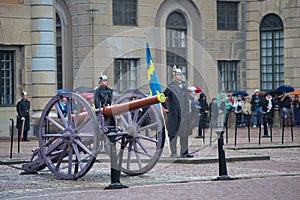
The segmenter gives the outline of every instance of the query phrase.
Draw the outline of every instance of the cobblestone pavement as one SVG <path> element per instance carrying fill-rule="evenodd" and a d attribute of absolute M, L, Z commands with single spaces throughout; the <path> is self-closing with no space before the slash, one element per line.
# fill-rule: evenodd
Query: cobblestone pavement
<path fill-rule="evenodd" d="M 73 199 L 77 198 L 88 199 L 299 199 L 300 163 L 300 129 L 294 129 L 294 142 L 291 141 L 290 132 L 286 131 L 285 144 L 281 144 L 281 134 L 280 129 L 274 130 L 272 144 L 269 139 L 263 138 L 261 145 L 258 145 L 257 130 L 251 128 L 251 143 L 248 142 L 246 129 L 238 129 L 238 144 L 234 147 L 234 129 L 230 129 L 228 142 L 225 146 L 226 158 L 233 157 L 242 157 L 249 158 L 242 162 L 227 162 L 228 175 L 235 180 L 225 181 L 214 181 L 218 175 L 218 162 L 213 162 L 202 164 L 191 164 L 168 162 L 162 162 L 168 155 L 169 150 L 165 149 L 161 161 L 149 172 L 143 175 L 131 177 L 122 174 L 121 182 L 130 188 L 119 190 L 104 190 L 110 183 L 110 163 L 100 161 L 95 163 L 90 171 L 82 178 L 75 181 L 68 181 L 59 179 L 46 169 L 34 175 L 20 175 L 20 165 L 17 161 L 30 159 L 31 150 L 38 147 L 37 141 L 33 139 L 29 142 L 22 142 L 20 148 L 20 154 L 16 153 L 16 140 L 14 144 L 13 159 L 9 159 L 9 148 L 10 144 L 8 140 L 0 139 L 0 199 Z M 190 137 L 190 151 L 194 153 L 196 159 L 217 157 L 217 144 L 215 140 L 216 133 L 212 133 L 214 143 L 209 146 L 209 136 L 206 136 L 206 144 L 201 140 Z M 250 156 L 267 155 L 271 159 L 261 160 L 252 160 Z M 107 157 L 104 153 L 97 157 Z"/>

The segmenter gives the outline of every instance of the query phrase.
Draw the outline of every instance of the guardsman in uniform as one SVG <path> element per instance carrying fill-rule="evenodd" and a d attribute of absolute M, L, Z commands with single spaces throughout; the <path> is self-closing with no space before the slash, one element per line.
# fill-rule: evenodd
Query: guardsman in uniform
<path fill-rule="evenodd" d="M 28 135 L 28 130 L 30 130 L 30 118 L 29 114 L 30 108 L 30 101 L 28 100 L 28 96 L 27 92 L 23 91 L 22 94 L 22 99 L 19 100 L 16 106 L 17 112 L 17 127 L 19 135 L 23 132 L 22 142 L 23 141 L 29 141 L 27 137 Z M 24 122 L 24 126 L 23 124 Z"/>
<path fill-rule="evenodd" d="M 188 96 L 188 90 L 184 81 L 182 81 L 182 73 L 181 69 L 174 67 L 173 71 L 173 75 L 174 79 L 173 81 L 169 83 L 164 93 L 167 98 L 167 105 L 163 104 L 167 108 L 168 116 L 168 133 L 170 141 L 171 157 L 177 157 L 177 151 L 176 147 L 177 143 L 177 137 L 180 136 L 180 143 L 181 147 L 180 154 L 181 157 L 185 157 L 189 158 L 194 156 L 188 152 L 188 136 L 192 134 L 190 107 L 190 104 Z"/>
<path fill-rule="evenodd" d="M 106 75 L 101 75 L 99 78 L 99 87 L 95 90 L 94 95 L 94 104 L 96 109 L 99 109 L 104 106 L 109 106 L 112 104 L 113 96 L 113 90 L 109 87 L 108 86 L 108 79 Z M 109 118 L 107 119 L 106 120 L 106 124 L 109 125 L 115 125 L 114 118 Z"/>

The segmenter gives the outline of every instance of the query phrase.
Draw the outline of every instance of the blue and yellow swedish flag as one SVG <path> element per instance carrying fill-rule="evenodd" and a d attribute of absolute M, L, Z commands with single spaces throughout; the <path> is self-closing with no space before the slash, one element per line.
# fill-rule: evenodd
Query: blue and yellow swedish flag
<path fill-rule="evenodd" d="M 150 90 L 150 96 L 156 95 L 160 93 L 162 89 L 160 83 L 155 69 L 152 60 L 152 58 L 149 46 L 149 44 L 147 41 L 146 46 L 146 53 L 147 71 L 148 78 Z"/>

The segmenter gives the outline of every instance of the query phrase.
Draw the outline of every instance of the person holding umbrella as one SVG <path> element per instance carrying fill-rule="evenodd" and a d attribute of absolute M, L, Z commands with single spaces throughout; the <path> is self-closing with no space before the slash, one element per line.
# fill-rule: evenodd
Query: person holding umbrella
<path fill-rule="evenodd" d="M 283 92 L 282 97 L 281 95 L 279 105 L 281 109 L 281 114 L 283 121 L 285 127 L 286 125 L 286 127 L 291 125 L 290 120 L 290 113 L 291 103 L 291 99 L 287 93 L 288 92 Z"/>
<path fill-rule="evenodd" d="M 292 105 L 293 103 L 294 113 L 294 119 L 295 127 L 298 127 L 299 129 L 300 125 L 300 99 L 297 94 L 296 96 L 295 94 L 293 102 Z"/>

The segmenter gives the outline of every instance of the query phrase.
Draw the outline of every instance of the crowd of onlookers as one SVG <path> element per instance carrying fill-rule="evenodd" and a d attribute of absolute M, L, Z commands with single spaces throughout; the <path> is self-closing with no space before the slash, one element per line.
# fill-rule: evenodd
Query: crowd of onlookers
<path fill-rule="evenodd" d="M 198 136 L 200 139 L 203 135 L 204 129 L 210 127 L 214 128 L 218 127 L 222 127 L 227 124 L 229 115 L 235 114 L 235 122 L 237 127 L 246 127 L 250 126 L 254 127 L 261 126 L 273 126 L 274 111 L 278 111 L 280 114 L 280 119 L 283 125 L 288 126 L 300 127 L 300 99 L 297 94 L 291 98 L 288 93 L 284 92 L 283 93 L 273 92 L 262 93 L 260 90 L 256 89 L 253 95 L 235 95 L 222 93 L 216 98 L 212 98 L 210 103 L 207 102 L 205 93 L 200 93 L 199 98 L 196 94 L 191 99 L 192 116 L 193 122 L 193 127 L 198 127 Z"/>

